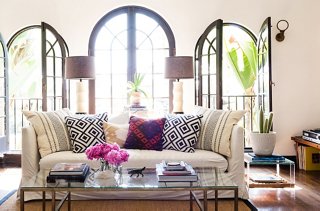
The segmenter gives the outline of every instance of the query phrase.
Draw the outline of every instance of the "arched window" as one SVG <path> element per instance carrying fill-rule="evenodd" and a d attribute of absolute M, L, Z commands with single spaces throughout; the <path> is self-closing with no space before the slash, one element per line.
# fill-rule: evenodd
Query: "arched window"
<path fill-rule="evenodd" d="M 169 81 L 164 78 L 164 57 L 175 55 L 175 40 L 172 31 L 166 21 L 158 14 L 148 9 L 137 6 L 126 6 L 114 10 L 108 13 L 98 21 L 91 34 L 89 44 L 89 55 L 95 56 L 97 61 L 96 70 L 96 79 L 89 82 L 90 113 L 97 113 L 106 110 L 113 113 L 121 112 L 129 103 L 127 88 L 127 82 L 132 81 L 135 73 L 139 73 L 144 75 L 142 87 L 147 94 L 147 97 L 142 104 L 151 108 L 169 110 Z"/>
<path fill-rule="evenodd" d="M 219 19 L 210 24 L 200 37 L 195 48 L 195 103 L 209 108 L 221 109 L 242 110 L 247 110 L 246 115 L 242 122 L 247 131 L 255 130 L 257 126 L 255 124 L 255 113 L 261 105 L 267 112 L 272 110 L 271 85 L 271 59 L 270 18 L 267 18 L 261 28 L 259 36 L 255 36 L 250 30 L 240 24 L 232 23 L 225 23 Z M 251 144 L 245 141 L 245 147 Z"/>
<path fill-rule="evenodd" d="M 41 25 L 35 25 L 26 27 L 20 30 L 12 36 L 8 43 L 9 73 L 9 93 L 10 143 L 10 149 L 20 149 L 21 145 L 20 141 L 21 127 L 25 124 L 24 119 L 22 114 L 22 110 L 47 111 L 59 109 L 64 107 L 68 107 L 67 96 L 67 85 L 64 76 L 64 59 L 68 54 L 68 49 L 66 43 L 53 27 L 45 23 L 41 23 Z"/>

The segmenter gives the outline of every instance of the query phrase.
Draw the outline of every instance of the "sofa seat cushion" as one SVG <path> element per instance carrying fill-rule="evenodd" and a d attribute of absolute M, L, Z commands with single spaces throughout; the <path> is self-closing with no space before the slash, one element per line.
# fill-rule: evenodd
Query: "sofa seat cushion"
<path fill-rule="evenodd" d="M 133 168 L 145 167 L 150 168 L 154 168 L 156 164 L 161 162 L 163 160 L 182 160 L 190 164 L 195 167 L 216 167 L 221 169 L 226 170 L 228 166 L 227 160 L 221 155 L 215 152 L 198 149 L 196 149 L 194 153 L 188 153 L 171 150 L 155 151 L 157 150 L 149 150 L 127 149 L 129 156 L 129 161 L 123 164 L 123 166 Z M 74 153 L 71 151 L 62 151 L 60 152 L 53 153 L 46 156 L 40 160 L 40 169 L 44 170 L 48 170 L 52 168 L 56 163 L 63 162 L 84 162 L 88 164 L 93 168 L 97 168 L 99 165 L 98 161 L 94 160 L 88 160 L 85 153 Z"/>

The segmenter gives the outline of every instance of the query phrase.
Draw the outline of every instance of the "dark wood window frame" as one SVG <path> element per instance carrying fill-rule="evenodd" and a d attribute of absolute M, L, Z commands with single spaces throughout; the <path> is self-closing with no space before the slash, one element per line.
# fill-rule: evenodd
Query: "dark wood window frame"
<path fill-rule="evenodd" d="M 194 57 L 195 71 L 195 104 L 198 105 L 216 109 L 223 109 L 223 97 L 222 60 L 223 51 L 222 53 L 223 45 L 223 26 L 232 25 L 240 28 L 250 36 L 255 42 L 257 47 L 258 59 L 257 85 L 256 86 L 257 92 L 256 96 L 258 100 L 258 106 L 262 105 L 265 111 L 269 112 L 272 111 L 272 86 L 274 83 L 272 82 L 271 51 L 271 19 L 269 16 L 263 23 L 260 30 L 258 38 L 248 29 L 240 24 L 232 23 L 225 23 L 220 19 L 217 20 L 210 24 L 203 33 L 198 40 L 195 47 Z M 214 56 L 215 62 L 215 73 L 210 72 L 210 65 L 211 60 L 210 56 Z M 210 77 L 215 77 L 215 93 L 211 93 L 212 82 Z M 215 37 L 211 40 L 207 37 L 215 29 Z M 205 51 L 204 46 L 205 42 L 208 42 L 206 46 L 209 46 L 205 55 L 202 53 Z M 207 93 L 203 93 L 203 87 L 205 82 L 206 84 L 206 89 Z M 268 77 L 269 84 L 264 84 L 266 80 L 265 77 Z M 207 61 L 203 61 L 203 56 L 208 56 Z M 207 95 L 207 101 L 203 102 L 204 95 Z M 204 71 L 203 75 L 203 70 L 204 66 L 208 69 Z M 202 80 L 205 74 L 206 80 L 207 81 Z M 208 62 L 206 67 L 203 62 Z M 216 101 L 212 100 L 214 96 Z M 216 102 L 212 104 L 211 100 Z"/>
<path fill-rule="evenodd" d="M 7 48 L 9 49 L 19 35 L 29 30 L 35 29 L 39 29 L 41 34 L 40 43 L 41 41 L 41 69 L 42 79 L 41 83 L 42 87 L 41 94 L 42 92 L 42 98 L 31 99 L 27 98 L 19 99 L 21 105 L 29 105 L 27 106 L 29 109 L 31 104 L 35 104 L 36 106 L 35 110 L 39 110 L 43 111 L 54 110 L 62 108 L 68 108 L 70 104 L 70 100 L 68 96 L 70 96 L 69 85 L 64 76 L 65 66 L 65 59 L 69 54 L 68 46 L 65 41 L 62 37 L 53 27 L 46 23 L 42 22 L 41 21 L 41 25 L 34 25 L 28 26 L 16 32 L 10 39 L 7 44 Z M 21 132 L 21 128 L 26 124 L 26 119 L 23 117 L 21 112 L 16 113 L 16 111 L 22 109 L 16 107 L 11 110 L 15 113 L 11 115 L 14 117 L 10 121 L 13 125 L 13 133 L 17 134 Z M 48 89 L 47 85 L 48 79 L 52 81 L 52 86 L 53 94 L 48 97 Z M 47 66 L 51 63 L 50 67 L 54 75 L 48 75 L 47 73 L 49 66 Z M 48 109 L 48 103 L 50 97 L 52 105 Z M 56 86 L 58 84 L 57 80 L 61 80 L 61 87 Z M 47 35 L 49 31 L 54 37 L 50 36 L 50 41 Z M 61 90 L 61 96 L 58 96 L 57 89 Z M 52 63 L 47 62 L 48 58 L 52 60 Z M 15 134 L 14 138 L 16 143 L 18 141 Z M 59 74 L 56 69 L 61 67 Z M 57 62 L 56 58 L 62 61 L 61 62 Z M 9 107 L 7 115 L 9 119 Z M 10 78 L 10 73 L 8 70 L 8 75 Z M 59 49 L 59 53 L 55 52 Z M 8 98 L 10 97 L 8 93 Z"/>
<path fill-rule="evenodd" d="M 127 76 L 128 80 L 133 80 L 133 76 L 136 71 L 136 49 L 135 42 L 136 36 L 135 25 L 136 23 L 135 18 L 135 14 L 139 13 L 147 16 L 156 21 L 161 27 L 164 31 L 167 37 L 169 45 L 169 56 L 174 56 L 176 52 L 175 39 L 172 31 L 169 25 L 160 15 L 153 11 L 149 9 L 139 6 L 124 6 L 111 11 L 101 18 L 94 27 L 90 36 L 89 45 L 89 50 L 88 54 L 91 56 L 94 56 L 95 52 L 94 46 L 100 29 L 104 26 L 106 22 L 119 15 L 124 13 L 128 14 L 127 18 L 128 18 L 128 63 Z M 89 80 L 89 113 L 95 113 L 95 80 Z M 170 104 L 169 106 L 169 110 L 172 110 L 172 92 L 169 92 L 169 100 Z M 172 90 L 173 84 L 170 79 L 169 87 L 170 86 L 169 90 Z"/>
<path fill-rule="evenodd" d="M 4 94 L 0 96 L 1 101 L 5 104 L 0 106 L 4 113 L 4 115 L 1 115 L 0 119 L 4 119 L 4 121 L 1 121 L 1 127 L 3 127 L 4 132 L 4 136 L 0 137 L 0 142 L 1 140 L 0 147 L 0 153 L 3 151 L 7 150 L 9 146 L 9 120 L 8 115 L 9 111 L 8 86 L 8 56 L 7 47 L 3 38 L 2 37 L 1 32 L 0 35 L 0 44 L 1 48 L 0 49 L 2 52 L 2 57 L 0 57 L 1 62 L 0 65 L 3 65 L 3 71 L 0 76 L 3 82 L 2 86 L 3 90 L 3 91 L 0 92 Z"/>

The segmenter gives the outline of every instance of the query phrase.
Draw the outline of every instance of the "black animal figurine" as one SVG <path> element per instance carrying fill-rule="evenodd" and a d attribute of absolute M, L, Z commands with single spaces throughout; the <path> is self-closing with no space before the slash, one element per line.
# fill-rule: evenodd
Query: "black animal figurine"
<path fill-rule="evenodd" d="M 128 175 L 129 173 L 131 178 L 134 174 L 136 174 L 138 178 L 140 174 L 143 178 L 144 174 L 143 176 L 143 169 L 144 171 L 146 167 L 144 167 L 140 169 L 133 169 L 128 171 Z"/>

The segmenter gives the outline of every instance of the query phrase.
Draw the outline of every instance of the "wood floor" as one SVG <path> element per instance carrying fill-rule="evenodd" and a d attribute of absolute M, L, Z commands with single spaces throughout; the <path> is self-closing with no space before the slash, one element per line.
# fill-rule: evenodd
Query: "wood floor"
<path fill-rule="evenodd" d="M 296 178 L 296 186 L 294 189 L 290 188 L 250 188 L 249 192 L 250 196 L 249 202 L 250 202 L 259 210 L 268 211 L 275 210 L 279 211 L 288 210 L 311 211 L 316 210 L 320 210 L 320 171 L 311 171 L 307 172 L 302 170 L 296 170 L 295 174 Z M 265 167 L 257 167 L 251 166 L 251 172 L 255 171 L 258 172 L 273 172 L 275 168 Z M 0 176 L 9 172 L 10 175 L 12 172 L 16 172 L 16 174 L 20 174 L 20 169 L 14 168 L 0 168 Z M 289 178 L 289 170 L 282 168 L 281 170 L 282 176 Z M 8 180 L 0 180 L 0 190 L 4 183 L 5 184 L 8 183 Z M 21 180 L 16 177 L 11 177 L 15 180 Z"/>
<path fill-rule="evenodd" d="M 293 211 L 297 210 L 306 211 L 320 210 L 320 171 L 310 171 L 296 170 L 295 174 L 296 178 L 296 184 L 294 189 L 292 188 L 250 188 L 249 193 L 249 200 L 258 210 L 269 211 L 273 210 L 282 211 L 287 210 Z M 270 167 L 251 167 L 251 173 L 254 169 L 257 172 L 269 172 L 271 173 L 275 171 L 275 169 Z M 289 177 L 289 169 L 281 168 L 281 176 L 282 176 L 288 179 Z"/>

